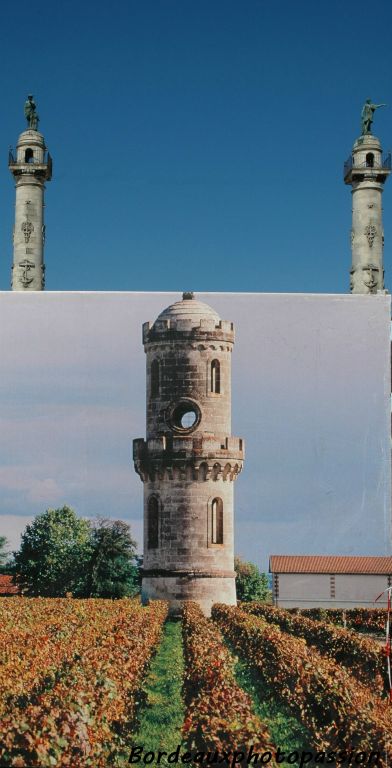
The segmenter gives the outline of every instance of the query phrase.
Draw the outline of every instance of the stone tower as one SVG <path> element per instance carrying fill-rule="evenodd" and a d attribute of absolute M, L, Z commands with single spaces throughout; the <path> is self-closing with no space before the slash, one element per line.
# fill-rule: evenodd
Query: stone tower
<path fill-rule="evenodd" d="M 52 161 L 45 145 L 44 137 L 38 130 L 38 117 L 33 97 L 29 96 L 25 106 L 25 114 L 28 124 L 28 129 L 21 133 L 18 140 L 15 154 L 11 149 L 9 155 L 9 168 L 15 180 L 16 191 L 15 220 L 13 239 L 13 259 L 11 284 L 12 290 L 25 291 L 44 290 L 45 280 L 44 249 L 45 235 L 44 212 L 44 199 L 45 181 L 51 180 L 52 170 Z"/>
<path fill-rule="evenodd" d="M 196 600 L 208 616 L 213 602 L 236 603 L 233 540 L 233 483 L 243 466 L 244 444 L 242 439 L 231 436 L 231 355 L 234 342 L 233 322 L 221 320 L 211 307 L 195 299 L 192 293 L 184 293 L 182 300 L 171 305 L 161 313 L 155 322 L 143 324 L 143 341 L 146 354 L 147 374 L 147 410 L 146 439 L 135 439 L 133 448 L 135 469 L 144 483 L 144 553 L 142 599 L 168 599 L 173 613 L 177 613 L 182 600 Z"/>
<path fill-rule="evenodd" d="M 352 187 L 352 223 L 351 238 L 352 260 L 350 287 L 352 293 L 367 294 L 384 290 L 383 250 L 384 240 L 382 218 L 382 193 L 385 182 L 391 172 L 391 154 L 383 155 L 380 140 L 370 133 L 374 110 L 380 105 L 374 105 L 367 99 L 362 112 L 362 134 L 354 143 L 352 152 L 344 166 L 344 182 Z"/>

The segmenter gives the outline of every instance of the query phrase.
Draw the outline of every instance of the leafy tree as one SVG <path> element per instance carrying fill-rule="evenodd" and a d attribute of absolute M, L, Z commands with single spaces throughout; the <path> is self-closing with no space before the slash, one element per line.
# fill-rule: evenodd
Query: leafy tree
<path fill-rule="evenodd" d="M 15 575 L 15 566 L 13 556 L 8 550 L 8 545 L 9 543 L 6 537 L 0 535 L 0 570 L 2 574 L 7 575 Z"/>
<path fill-rule="evenodd" d="M 36 596 L 58 597 L 63 596 L 68 592 L 76 593 L 80 590 L 84 570 L 90 556 L 90 522 L 78 518 L 71 508 L 65 506 L 59 509 L 50 509 L 36 517 L 23 533 L 20 550 L 14 556 L 17 583 L 22 587 L 27 595 Z"/>
<path fill-rule="evenodd" d="M 91 555 L 88 563 L 84 588 L 87 595 L 92 597 L 109 598 L 119 598 L 135 595 L 138 591 L 139 570 L 140 569 L 136 555 L 136 543 L 132 538 L 130 526 L 123 521 L 100 518 L 93 527 L 91 533 Z"/>
<path fill-rule="evenodd" d="M 135 555 L 135 562 L 133 566 L 132 565 L 133 571 L 133 583 L 134 595 L 141 593 L 142 581 L 143 556 L 144 555 Z"/>
<path fill-rule="evenodd" d="M 8 542 L 5 536 L 0 536 L 0 567 L 3 571 L 4 573 L 4 568 L 6 565 L 9 557 L 7 548 L 8 544 Z"/>
<path fill-rule="evenodd" d="M 265 573 L 261 573 L 258 567 L 254 563 L 244 561 L 239 557 L 235 557 L 234 565 L 237 576 L 236 581 L 237 599 L 245 602 L 258 601 L 271 602 L 271 592 L 269 588 L 269 584 L 268 577 Z"/>

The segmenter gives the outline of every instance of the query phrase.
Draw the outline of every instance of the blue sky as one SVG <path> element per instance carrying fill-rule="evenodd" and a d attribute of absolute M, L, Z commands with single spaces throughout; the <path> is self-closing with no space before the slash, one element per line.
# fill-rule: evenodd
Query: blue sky
<path fill-rule="evenodd" d="M 232 366 L 232 434 L 245 439 L 246 457 L 244 468 L 235 485 L 236 552 L 267 569 L 269 554 L 390 554 L 390 492 L 389 335 L 390 297 L 250 294 L 215 294 L 199 296 L 217 310 L 223 319 L 234 321 L 236 334 Z M 141 337 L 142 322 L 155 319 L 161 310 L 180 295 L 112 293 L 95 294 L 17 293 L 0 293 L 0 535 L 6 535 L 15 549 L 21 532 L 34 516 L 49 507 L 71 506 L 83 517 L 102 515 L 129 521 L 134 535 L 141 545 L 143 490 L 132 464 L 132 439 L 145 436 L 145 358 Z"/>
<path fill-rule="evenodd" d="M 386 150 L 392 145 L 392 49 L 387 40 L 392 21 L 392 3 L 362 0 L 283 0 L 144 0 L 41 2 L 34 12 L 28 0 L 3 1 L 1 5 L 0 59 L 2 70 L 0 145 L 3 155 L 0 207 L 0 289 L 9 289 L 14 190 L 6 164 L 8 147 L 24 128 L 23 104 L 28 92 L 35 94 L 41 119 L 41 127 L 54 160 L 54 176 L 47 188 L 47 289 L 52 290 L 184 290 L 308 292 L 345 293 L 349 288 L 351 192 L 342 182 L 342 166 L 359 131 L 361 105 L 368 96 L 391 106 L 376 113 L 375 130 Z M 386 184 L 384 206 L 386 282 L 392 287 L 392 193 Z"/>

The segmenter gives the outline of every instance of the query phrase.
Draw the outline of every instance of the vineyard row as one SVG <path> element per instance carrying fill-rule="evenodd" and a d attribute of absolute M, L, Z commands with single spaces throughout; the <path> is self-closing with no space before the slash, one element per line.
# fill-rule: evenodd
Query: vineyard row
<path fill-rule="evenodd" d="M 373 641 L 358 635 L 353 631 L 295 614 L 279 608 L 260 603 L 249 603 L 241 605 L 242 609 L 248 613 L 261 617 L 272 623 L 277 625 L 284 631 L 306 640 L 307 644 L 314 646 L 321 652 L 326 653 L 346 668 L 363 683 L 371 686 L 381 693 L 389 691 L 385 654 L 384 649 L 380 647 Z"/>
<path fill-rule="evenodd" d="M 332 660 L 308 647 L 302 638 L 295 638 L 259 617 L 248 614 L 238 608 L 222 605 L 214 605 L 212 614 L 217 625 L 236 650 L 256 671 L 273 696 L 290 707 L 292 712 L 305 726 L 311 734 L 314 749 L 380 751 L 383 755 L 380 764 L 386 767 L 392 756 L 392 718 L 391 709 L 386 702 L 376 697 L 368 687 L 357 681 L 343 668 Z"/>

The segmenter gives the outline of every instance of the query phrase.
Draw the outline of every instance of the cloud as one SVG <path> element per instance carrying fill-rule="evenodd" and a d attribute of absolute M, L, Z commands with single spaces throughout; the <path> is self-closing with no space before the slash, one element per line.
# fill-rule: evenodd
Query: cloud
<path fill-rule="evenodd" d="M 27 502 L 34 505 L 40 503 L 45 504 L 49 504 L 63 492 L 54 478 L 44 478 L 44 479 L 36 481 L 29 488 L 26 496 Z"/>
<path fill-rule="evenodd" d="M 8 543 L 7 550 L 10 552 L 18 550 L 20 545 L 20 538 L 27 525 L 31 523 L 33 519 L 34 515 L 20 515 L 0 514 L 0 535 L 6 536 Z"/>

